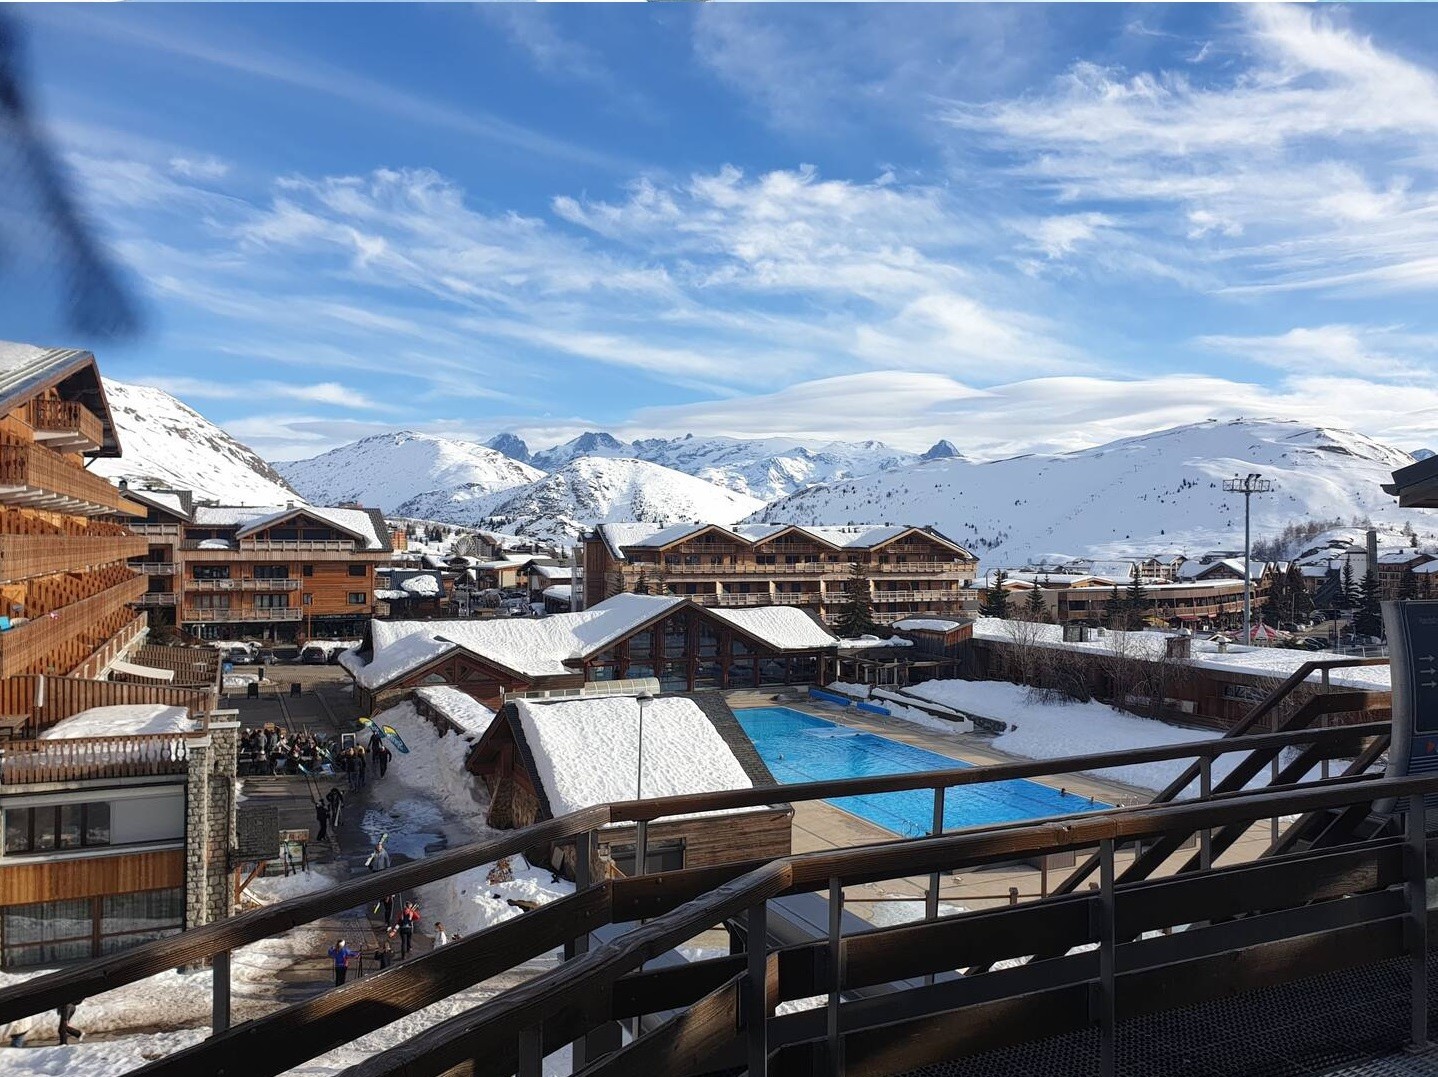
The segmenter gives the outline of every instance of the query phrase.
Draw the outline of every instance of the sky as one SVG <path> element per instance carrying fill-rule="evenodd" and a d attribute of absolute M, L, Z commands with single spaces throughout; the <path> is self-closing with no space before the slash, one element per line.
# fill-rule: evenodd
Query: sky
<path fill-rule="evenodd" d="M 88 339 L 16 289 L 0 293 L 0 337 L 93 349 L 107 375 L 168 389 L 271 460 L 303 458 L 369 434 L 402 428 L 482 439 L 508 429 L 543 447 L 595 428 L 628 438 L 690 433 L 882 441 L 917 451 L 944 437 L 975 458 L 1071 449 L 1207 417 L 1276 416 L 1359 430 L 1409 450 L 1438 443 L 1438 23 L 1424 5 L 1307 6 L 432 5 L 55 5 L 7 9 L 23 30 L 29 93 L 85 213 L 140 303 L 143 329 L 129 340 Z"/>

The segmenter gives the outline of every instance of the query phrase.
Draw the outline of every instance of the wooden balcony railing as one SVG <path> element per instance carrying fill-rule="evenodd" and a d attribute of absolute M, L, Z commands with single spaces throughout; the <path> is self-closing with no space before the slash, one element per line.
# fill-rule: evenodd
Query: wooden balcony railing
<path fill-rule="evenodd" d="M 84 571 L 119 562 L 146 552 L 148 545 L 145 539 L 132 536 L 90 536 L 23 534 L 0 534 L 0 580 L 14 581 L 47 574 Z"/>
<path fill-rule="evenodd" d="M 356 547 L 354 540 L 285 540 L 263 539 L 239 539 L 238 546 L 240 550 L 283 552 L 353 552 Z"/>
<path fill-rule="evenodd" d="M 59 453 L 38 444 L 0 444 L 0 504 L 19 504 L 84 515 L 119 513 L 144 515 L 143 507 L 125 498 L 119 489 L 106 480 L 72 463 Z"/>
<path fill-rule="evenodd" d="M 146 591 L 139 599 L 137 604 L 146 607 L 169 606 L 177 605 L 179 597 L 177 593 L 168 591 L 154 592 Z"/>
<path fill-rule="evenodd" d="M 182 734 L 148 734 L 115 737 L 16 741 L 0 743 L 0 786 L 37 783 L 184 773 L 187 765 L 187 741 Z"/>
<path fill-rule="evenodd" d="M 197 608 L 186 606 L 183 611 L 183 619 L 187 622 L 211 622 L 216 623 L 294 621 L 300 621 L 304 615 L 301 607 L 280 608 Z M 355 607 L 356 611 L 365 607 Z"/>
<path fill-rule="evenodd" d="M 47 399 L 36 399 L 29 406 L 29 418 L 36 440 L 44 442 L 54 448 L 69 451 L 96 451 L 103 445 L 103 423 L 87 408 L 78 402 Z"/>
<path fill-rule="evenodd" d="M 632 561 L 627 567 L 632 575 L 641 569 L 651 576 L 698 576 L 716 578 L 736 576 L 763 576 L 768 577 L 805 576 L 849 577 L 853 567 L 847 562 L 802 562 L 790 564 L 759 564 L 749 563 L 727 564 L 660 564 Z M 863 568 L 866 574 L 904 575 L 936 574 L 946 577 L 970 578 L 973 574 L 973 562 L 913 562 L 899 563 L 864 563 Z"/>
<path fill-rule="evenodd" d="M 171 562 L 132 561 L 130 567 L 148 576 L 167 576 L 174 575 L 177 569 L 176 563 Z"/>
<path fill-rule="evenodd" d="M 961 603 L 965 600 L 966 592 L 961 590 L 939 590 L 884 591 L 878 590 L 873 592 L 873 601 L 883 603 L 906 602 L 948 602 Z M 840 601 L 843 596 L 836 594 L 830 596 L 830 601 Z M 967 594 L 970 599 L 977 598 L 977 592 L 970 590 Z"/>
<path fill-rule="evenodd" d="M 129 529 L 139 535 L 179 538 L 181 532 L 181 525 L 174 523 L 164 523 L 143 522 L 128 524 Z"/>
<path fill-rule="evenodd" d="M 299 579 L 258 579 L 249 577 L 230 579 L 186 579 L 183 584 L 186 590 L 211 592 L 216 591 L 249 591 L 272 592 L 300 590 L 303 581 Z"/>
<path fill-rule="evenodd" d="M 62 651 L 72 641 L 91 632 L 127 606 L 138 601 L 147 588 L 147 580 L 142 576 L 133 576 L 99 593 L 60 608 L 51 616 L 42 616 L 14 626 L 0 634 L 0 677 L 8 677 L 26 672 Z M 69 669 L 55 669 L 57 673 L 67 673 Z"/>

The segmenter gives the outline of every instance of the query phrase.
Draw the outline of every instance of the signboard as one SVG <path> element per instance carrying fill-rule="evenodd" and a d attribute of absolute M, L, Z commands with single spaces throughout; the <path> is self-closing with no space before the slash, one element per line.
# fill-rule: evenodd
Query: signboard
<path fill-rule="evenodd" d="M 1392 693 L 1393 732 L 1387 774 L 1392 777 L 1438 773 L 1438 600 L 1388 601 L 1383 603 L 1384 623 L 1388 638 Z M 1438 795 L 1425 797 L 1425 806 L 1430 813 L 1438 806 Z"/>
<path fill-rule="evenodd" d="M 246 805 L 238 808 L 236 812 L 236 831 L 237 857 L 242 860 L 263 860 L 275 858 L 280 850 L 279 806 L 269 805 L 252 806 Z"/>

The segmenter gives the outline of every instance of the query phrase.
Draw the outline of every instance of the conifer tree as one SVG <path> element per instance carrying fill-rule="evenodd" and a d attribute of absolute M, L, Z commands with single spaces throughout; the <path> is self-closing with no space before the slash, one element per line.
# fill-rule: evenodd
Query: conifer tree
<path fill-rule="evenodd" d="M 1355 583 L 1351 559 L 1345 559 L 1344 567 L 1342 571 L 1342 585 L 1341 610 L 1352 610 L 1357 607 L 1359 598 L 1358 589 Z"/>
<path fill-rule="evenodd" d="M 1375 571 L 1371 567 L 1364 575 L 1359 588 L 1359 597 L 1353 623 L 1355 634 L 1382 638 L 1383 634 L 1383 626 L 1380 602 L 1380 590 Z"/>
<path fill-rule="evenodd" d="M 981 605 L 980 611 L 982 615 L 1000 619 L 1009 619 L 1011 612 L 1009 602 L 1009 595 L 1005 587 L 1008 580 L 1008 573 L 1001 569 L 994 573 Z"/>
<path fill-rule="evenodd" d="M 1409 570 L 1405 568 L 1400 582 L 1396 597 L 1401 600 L 1411 600 L 1417 597 L 1418 589 L 1416 576 Z"/>
<path fill-rule="evenodd" d="M 1104 607 L 1103 618 L 1105 626 L 1114 629 L 1125 627 L 1126 609 L 1122 595 L 1117 584 L 1114 584 L 1109 597 Z"/>
<path fill-rule="evenodd" d="M 645 570 L 641 569 L 635 581 L 633 593 L 641 595 L 648 595 L 651 593 L 648 579 Z"/>
<path fill-rule="evenodd" d="M 1145 617 L 1147 605 L 1147 591 L 1140 576 L 1135 573 L 1125 591 L 1124 604 L 1125 608 L 1124 627 L 1129 628 L 1141 627 Z"/>
<path fill-rule="evenodd" d="M 859 563 L 855 562 L 852 566 L 849 578 L 846 584 L 844 601 L 837 614 L 834 625 L 835 633 L 842 638 L 854 638 L 873 633 L 877 627 L 874 621 L 872 604 L 868 579 Z"/>
<path fill-rule="evenodd" d="M 1028 593 L 1025 606 L 1025 619 L 1035 622 L 1048 622 L 1047 608 L 1043 596 L 1043 590 L 1036 582 Z"/>

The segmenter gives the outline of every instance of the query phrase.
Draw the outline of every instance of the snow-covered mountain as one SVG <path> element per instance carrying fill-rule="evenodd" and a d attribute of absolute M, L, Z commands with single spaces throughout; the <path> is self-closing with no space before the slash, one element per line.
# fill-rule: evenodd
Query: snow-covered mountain
<path fill-rule="evenodd" d="M 582 456 L 531 484 L 497 497 L 440 499 L 427 493 L 400 506 L 400 515 L 485 525 L 494 529 L 546 539 L 571 540 L 595 523 L 636 520 L 666 524 L 693 521 L 732 523 L 762 508 L 763 501 L 646 461 Z"/>
<path fill-rule="evenodd" d="M 523 439 L 512 433 L 504 432 L 494 436 L 485 443 L 485 447 L 492 449 L 506 456 L 524 463 L 530 463 L 530 454 L 528 446 Z"/>
<path fill-rule="evenodd" d="M 1421 510 L 1401 510 L 1379 485 L 1413 458 L 1360 434 L 1278 420 L 1204 421 L 1061 455 L 1020 457 L 977 465 L 962 459 L 939 459 L 806 490 L 768 504 L 754 520 L 839 524 L 852 521 L 930 524 L 968 546 L 989 566 L 1013 565 L 1057 555 L 1115 557 L 1169 550 L 1200 552 L 1216 547 L 1241 548 L 1244 515 L 1243 496 L 1222 491 L 1223 479 L 1256 471 L 1278 483 L 1276 492 L 1252 497 L 1254 538 L 1277 533 L 1293 521 L 1369 519 L 1398 526 L 1410 522 L 1420 535 L 1431 534 L 1438 522 Z"/>
<path fill-rule="evenodd" d="M 104 383 L 111 413 L 119 434 L 122 456 L 115 459 L 96 459 L 90 470 L 112 479 L 128 479 L 134 486 L 149 483 L 192 489 L 198 498 L 242 505 L 274 505 L 296 500 L 296 493 L 266 461 L 192 409 L 161 389 L 105 379 Z"/>
<path fill-rule="evenodd" d="M 371 436 L 310 459 L 278 464 L 279 472 L 305 497 L 318 505 L 353 501 L 391 513 L 420 493 L 460 501 L 482 498 L 526 485 L 542 477 L 542 472 L 500 452 L 469 441 L 405 431 Z M 449 517 L 423 514 L 423 518 L 445 520 Z"/>

